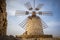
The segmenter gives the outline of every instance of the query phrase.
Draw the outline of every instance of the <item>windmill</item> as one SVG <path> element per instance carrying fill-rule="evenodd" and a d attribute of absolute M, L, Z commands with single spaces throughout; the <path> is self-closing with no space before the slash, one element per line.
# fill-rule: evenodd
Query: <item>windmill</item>
<path fill-rule="evenodd" d="M 28 11 L 23 11 L 17 10 L 16 12 L 16 16 L 21 15 L 26 15 L 33 14 L 30 16 L 28 16 L 28 18 L 24 20 L 19 24 L 21 27 L 26 29 L 26 32 L 24 32 L 28 35 L 43 35 L 44 33 L 43 34 L 43 29 L 47 28 L 48 27 L 46 23 L 38 16 L 35 14 L 44 15 L 51 15 L 51 11 L 43 11 L 45 12 L 40 11 L 38 11 L 42 8 L 43 4 L 39 4 L 35 9 L 35 0 L 34 1 L 34 9 L 31 5 L 30 2 L 26 2 L 24 5 L 27 7 Z"/>

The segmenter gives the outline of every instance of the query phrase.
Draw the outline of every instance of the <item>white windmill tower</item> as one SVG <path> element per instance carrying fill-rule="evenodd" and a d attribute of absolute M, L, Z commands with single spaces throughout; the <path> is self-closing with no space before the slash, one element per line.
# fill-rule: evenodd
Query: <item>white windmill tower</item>
<path fill-rule="evenodd" d="M 34 1 L 34 7 L 33 9 L 30 3 L 31 2 L 26 2 L 25 5 L 28 9 L 28 11 L 18 11 L 20 10 L 16 11 L 16 15 L 18 16 L 19 15 L 24 15 L 33 14 L 30 16 L 28 16 L 27 22 L 26 19 L 24 23 L 24 21 L 18 25 L 22 26 L 20 27 L 26 28 L 26 30 L 25 34 L 30 35 L 43 35 L 44 33 L 43 34 L 43 29 L 47 27 L 46 23 L 38 16 L 35 14 L 44 15 L 51 15 L 51 11 L 45 11 L 43 12 L 39 11 L 43 5 L 44 4 L 39 4 L 35 9 L 35 0 Z"/>

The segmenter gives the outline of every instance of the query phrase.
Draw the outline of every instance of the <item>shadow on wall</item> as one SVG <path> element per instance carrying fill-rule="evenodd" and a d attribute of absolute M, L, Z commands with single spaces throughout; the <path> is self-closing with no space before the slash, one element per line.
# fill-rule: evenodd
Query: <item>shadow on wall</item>
<path fill-rule="evenodd" d="M 0 36 L 0 40 L 19 40 L 17 38 L 11 35 L 10 36 L 4 35 L 5 36 Z"/>

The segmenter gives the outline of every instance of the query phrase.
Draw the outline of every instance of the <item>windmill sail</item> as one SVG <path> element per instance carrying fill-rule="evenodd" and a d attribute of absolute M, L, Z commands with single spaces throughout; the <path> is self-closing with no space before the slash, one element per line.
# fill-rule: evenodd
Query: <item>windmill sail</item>
<path fill-rule="evenodd" d="M 36 10 L 40 10 L 42 8 L 43 4 L 39 4 L 35 9 Z"/>
<path fill-rule="evenodd" d="M 27 11 L 25 11 L 17 10 L 15 14 L 16 16 L 20 16 L 27 15 L 30 13 Z"/>
<path fill-rule="evenodd" d="M 28 18 L 25 19 L 19 24 L 21 28 L 26 29 L 25 26 L 27 22 Z"/>
<path fill-rule="evenodd" d="M 25 6 L 26 6 L 28 10 L 32 10 L 33 9 L 30 3 L 31 2 L 27 2 L 26 4 L 25 2 Z"/>
<path fill-rule="evenodd" d="M 39 15 L 43 15 L 52 16 L 52 12 L 51 11 L 47 11 L 41 12 L 42 11 L 38 12 Z"/>
<path fill-rule="evenodd" d="M 43 29 L 47 28 L 49 26 L 41 19 Z"/>

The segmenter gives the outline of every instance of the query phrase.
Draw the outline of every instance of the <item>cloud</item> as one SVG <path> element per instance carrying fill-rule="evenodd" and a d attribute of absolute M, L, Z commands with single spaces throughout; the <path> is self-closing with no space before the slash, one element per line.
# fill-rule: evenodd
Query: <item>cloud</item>
<path fill-rule="evenodd" d="M 49 21 L 51 22 L 47 22 L 48 27 L 45 29 L 44 28 L 44 33 L 47 34 L 52 34 L 54 36 L 60 36 L 60 30 L 59 32 L 60 28 L 60 21 Z"/>
<path fill-rule="evenodd" d="M 11 35 L 15 36 L 16 35 L 20 35 L 24 33 L 24 29 L 23 29 L 17 24 L 16 23 L 14 18 L 12 16 L 9 21 L 8 19 L 8 22 L 7 31 L 7 35 Z"/>
<path fill-rule="evenodd" d="M 60 28 L 60 21 L 51 21 L 46 24 L 51 27 L 55 27 L 59 26 Z"/>

